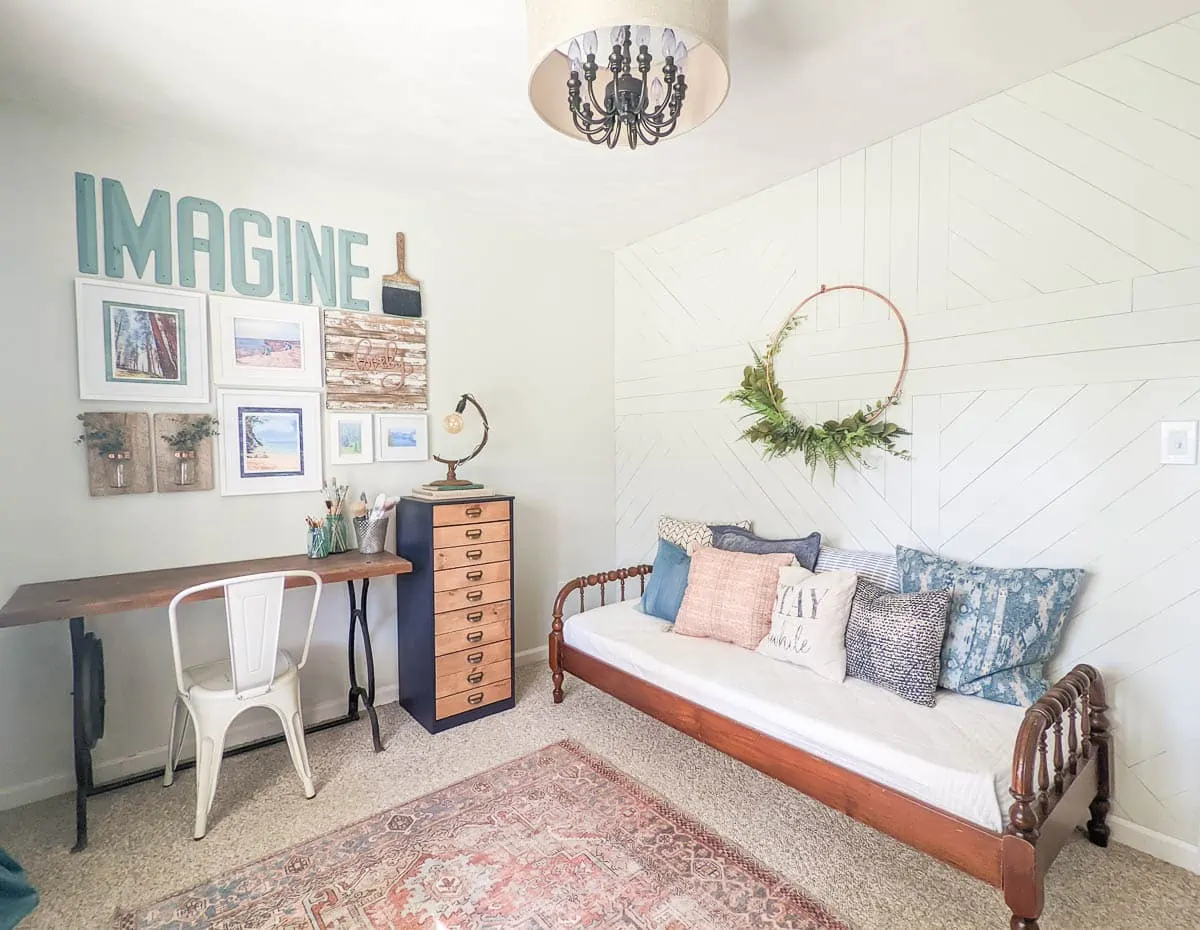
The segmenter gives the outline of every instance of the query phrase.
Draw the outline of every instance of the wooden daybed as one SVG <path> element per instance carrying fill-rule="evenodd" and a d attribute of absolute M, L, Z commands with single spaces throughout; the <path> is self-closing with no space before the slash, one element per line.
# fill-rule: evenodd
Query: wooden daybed
<path fill-rule="evenodd" d="M 1088 838 L 1096 845 L 1107 847 L 1111 744 L 1103 682 L 1097 670 L 1087 665 L 1078 665 L 1027 710 L 1018 731 L 1012 758 L 1011 801 L 1005 828 L 999 833 L 940 809 L 737 722 L 576 649 L 564 642 L 564 609 L 577 591 L 580 611 L 585 610 L 585 590 L 598 587 L 600 605 L 606 603 L 606 584 L 619 585 L 620 600 L 626 598 L 626 585 L 636 579 L 642 594 L 651 565 L 640 566 L 578 578 L 565 585 L 555 599 L 549 645 L 555 703 L 562 702 L 564 674 L 568 672 L 684 733 L 856 819 L 1000 889 L 1012 914 L 1011 930 L 1037 930 L 1043 909 L 1044 877 L 1055 857 L 1085 818 Z"/>

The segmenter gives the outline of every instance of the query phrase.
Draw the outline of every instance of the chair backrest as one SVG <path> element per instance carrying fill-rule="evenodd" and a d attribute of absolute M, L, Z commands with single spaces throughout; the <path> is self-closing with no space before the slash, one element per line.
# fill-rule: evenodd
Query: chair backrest
<path fill-rule="evenodd" d="M 186 599 L 208 590 L 223 587 L 234 692 L 240 698 L 257 696 L 269 691 L 274 681 L 284 591 L 288 578 L 306 578 L 316 586 L 302 656 L 297 666 L 302 668 L 306 662 L 323 585 L 319 575 L 309 571 L 286 571 L 235 577 L 193 586 L 177 594 L 170 603 L 168 610 L 178 689 L 184 691 L 182 659 L 178 633 L 177 608 Z"/>

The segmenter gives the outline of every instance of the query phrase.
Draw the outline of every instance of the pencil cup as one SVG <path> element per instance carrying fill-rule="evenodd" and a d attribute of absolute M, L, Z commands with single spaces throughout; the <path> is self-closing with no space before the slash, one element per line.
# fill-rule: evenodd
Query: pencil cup
<path fill-rule="evenodd" d="M 317 559 L 327 557 L 330 553 L 330 535 L 326 527 L 322 525 L 317 527 L 310 527 L 308 531 L 307 544 L 307 554 L 310 559 Z"/>
<path fill-rule="evenodd" d="M 383 551 L 388 522 L 388 514 L 376 518 L 366 517 L 354 517 L 355 530 L 359 545 L 359 551 L 364 554 L 375 554 Z"/>

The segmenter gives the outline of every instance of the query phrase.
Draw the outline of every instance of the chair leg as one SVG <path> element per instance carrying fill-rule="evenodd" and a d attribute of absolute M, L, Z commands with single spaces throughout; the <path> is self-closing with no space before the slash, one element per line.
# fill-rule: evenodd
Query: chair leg
<path fill-rule="evenodd" d="M 307 753 L 302 717 L 299 704 L 298 694 L 293 702 L 286 702 L 292 706 L 280 706 L 275 708 L 282 722 L 287 743 L 294 766 L 302 782 L 306 798 L 314 798 L 316 791 Z"/>
<path fill-rule="evenodd" d="M 213 802 L 223 754 L 225 737 L 229 721 L 205 721 L 201 718 L 196 721 L 197 727 L 197 800 L 194 839 L 200 839 L 205 836 L 207 827 L 207 818 Z"/>
<path fill-rule="evenodd" d="M 190 719 L 190 714 L 183 705 L 181 698 L 177 695 L 173 704 L 167 748 L 167 758 L 164 770 L 163 787 L 170 787 L 173 783 L 174 772 L 178 764 Z M 178 727 L 178 738 L 175 737 Z"/>

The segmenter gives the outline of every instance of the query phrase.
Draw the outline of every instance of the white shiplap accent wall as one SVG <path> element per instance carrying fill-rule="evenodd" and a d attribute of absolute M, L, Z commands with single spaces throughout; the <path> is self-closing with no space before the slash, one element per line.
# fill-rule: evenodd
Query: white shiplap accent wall
<path fill-rule="evenodd" d="M 1090 572 L 1054 672 L 1083 660 L 1101 667 L 1110 684 L 1117 748 L 1115 816 L 1135 825 L 1123 835 L 1187 865 L 1200 836 L 1200 717 L 1194 708 L 1200 656 L 1200 468 L 1158 464 L 1159 421 L 1200 418 L 1200 17 L 1194 17 L 869 148 L 617 253 L 617 550 L 623 565 L 652 555 L 655 519 L 662 513 L 722 520 L 749 517 L 767 535 L 821 530 L 830 544 L 885 551 L 900 542 L 991 565 L 1085 566 Z M 738 383 L 750 342 L 760 343 L 796 303 L 824 283 L 862 282 L 890 294 L 910 320 L 912 349 L 905 401 L 893 416 L 912 431 L 912 461 L 880 460 L 873 469 L 812 477 L 796 458 L 767 462 L 737 435 L 739 410 L 720 401 Z M 843 415 L 888 391 L 899 359 L 898 332 L 883 306 L 857 293 L 824 297 L 780 357 L 780 373 L 794 408 L 820 420 Z"/>

